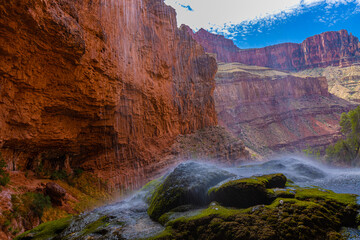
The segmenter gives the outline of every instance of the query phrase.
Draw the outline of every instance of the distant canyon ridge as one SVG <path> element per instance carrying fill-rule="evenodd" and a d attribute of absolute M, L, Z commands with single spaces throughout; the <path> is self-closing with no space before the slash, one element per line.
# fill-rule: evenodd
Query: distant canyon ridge
<path fill-rule="evenodd" d="M 253 65 L 272 68 L 279 70 L 287 70 L 296 71 L 321 67 L 336 66 L 343 67 L 350 66 L 360 61 L 360 43 L 358 38 L 354 36 L 346 30 L 334 31 L 325 32 L 308 38 L 299 44 L 295 43 L 283 43 L 262 48 L 246 49 L 241 49 L 236 46 L 231 39 L 227 39 L 223 36 L 210 33 L 202 29 L 195 33 L 187 26 L 188 31 L 193 37 L 197 41 L 203 46 L 206 52 L 215 53 L 218 61 L 227 63 L 232 62 L 237 62 L 248 65 Z"/>
<path fill-rule="evenodd" d="M 308 148 L 316 148 L 322 151 L 330 144 L 341 138 L 339 123 L 341 113 L 346 112 L 355 107 L 359 100 L 360 74 L 359 68 L 360 56 L 359 39 L 344 30 L 324 33 L 307 38 L 301 44 L 291 43 L 286 43 L 255 49 L 239 49 L 231 40 L 219 35 L 210 33 L 203 29 L 195 33 L 188 26 L 183 26 L 195 40 L 203 46 L 206 52 L 212 54 L 217 58 L 218 66 L 218 71 L 216 75 L 216 86 L 214 94 L 219 123 L 224 126 L 245 142 L 248 147 L 261 155 L 266 155 L 278 152 L 296 152 Z"/>

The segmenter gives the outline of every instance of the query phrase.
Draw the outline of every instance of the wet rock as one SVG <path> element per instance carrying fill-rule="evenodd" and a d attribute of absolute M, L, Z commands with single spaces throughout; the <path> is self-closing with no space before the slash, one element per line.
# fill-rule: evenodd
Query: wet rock
<path fill-rule="evenodd" d="M 49 196 L 53 204 L 60 206 L 62 205 L 66 195 L 66 190 L 56 183 L 52 182 L 50 182 L 46 184 L 45 190 L 45 194 Z"/>
<path fill-rule="evenodd" d="M 268 204 L 272 202 L 273 196 L 271 192 L 266 189 L 269 188 L 273 188 L 277 187 L 281 188 L 285 187 L 286 177 L 282 174 L 272 174 L 258 177 L 241 179 L 237 180 L 230 181 L 218 187 L 215 187 L 209 190 L 210 201 L 216 201 L 225 206 L 235 207 L 240 208 L 245 208 L 256 205 L 261 204 Z"/>
<path fill-rule="evenodd" d="M 265 182 L 266 188 L 284 188 L 287 181 L 287 178 L 282 174 L 269 174 L 271 175 L 265 175 L 261 177 L 267 181 Z"/>
<path fill-rule="evenodd" d="M 278 198 L 270 205 L 259 205 L 246 209 L 227 208 L 217 204 L 212 204 L 206 209 L 189 213 L 189 216 L 182 216 L 167 223 L 165 231 L 151 239 L 207 239 L 211 240 L 220 239 L 242 239 L 247 240 L 270 239 L 313 239 L 317 240 L 328 239 L 343 239 L 339 231 L 342 226 L 356 226 L 356 214 L 359 208 L 356 204 L 356 196 L 349 194 L 339 194 L 329 191 L 324 191 L 314 188 L 296 188 L 295 198 Z"/>
<path fill-rule="evenodd" d="M 255 183 L 250 181 L 242 180 L 235 180 L 237 181 L 232 181 L 225 184 L 215 189 L 212 189 L 209 194 L 212 201 L 216 201 L 225 206 L 229 206 L 233 207 L 244 208 L 260 204 L 265 204 L 263 203 L 269 204 L 270 202 L 265 186 L 263 184 Z"/>
<path fill-rule="evenodd" d="M 293 166 L 292 167 L 295 172 L 299 175 L 307 177 L 313 179 L 323 178 L 326 176 L 324 172 L 317 168 L 313 166 L 307 165 L 302 163 L 298 163 Z"/>
<path fill-rule="evenodd" d="M 148 211 L 149 216 L 154 220 L 158 220 L 161 215 L 173 209 L 182 205 L 188 205 L 188 204 L 201 206 L 209 202 L 207 191 L 209 188 L 232 176 L 232 174 L 209 165 L 206 165 L 194 162 L 181 163 L 177 168 L 175 168 L 153 194 Z"/>

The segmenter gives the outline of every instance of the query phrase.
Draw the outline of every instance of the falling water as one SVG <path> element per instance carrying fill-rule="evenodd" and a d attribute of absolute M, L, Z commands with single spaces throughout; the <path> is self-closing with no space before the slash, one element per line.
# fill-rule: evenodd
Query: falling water
<path fill-rule="evenodd" d="M 254 164 L 246 164 L 230 168 L 223 168 L 223 170 L 236 174 L 236 178 L 240 178 L 275 173 L 282 173 L 289 179 L 293 180 L 294 184 L 305 187 L 308 186 L 317 186 L 332 190 L 338 193 L 345 193 L 360 194 L 360 169 L 335 168 L 324 165 L 299 156 L 281 156 L 268 161 Z M 145 200 L 153 189 L 141 190 L 128 198 L 117 203 L 99 208 L 91 212 L 80 215 L 63 234 L 63 236 L 71 236 L 64 239 L 75 239 L 81 231 L 86 226 L 103 216 L 107 216 L 110 220 L 106 230 L 102 233 L 101 237 L 106 237 L 106 239 L 117 239 L 114 234 L 119 228 L 119 223 L 121 223 L 121 237 L 128 239 L 135 239 L 144 238 L 155 235 L 165 228 L 159 224 L 151 220 L 147 214 L 148 205 Z M 208 167 L 215 168 L 222 168 L 218 166 L 201 163 Z M 356 229 L 351 229 L 352 233 L 356 236 L 360 236 Z M 93 235 L 94 239 L 98 237 Z"/>

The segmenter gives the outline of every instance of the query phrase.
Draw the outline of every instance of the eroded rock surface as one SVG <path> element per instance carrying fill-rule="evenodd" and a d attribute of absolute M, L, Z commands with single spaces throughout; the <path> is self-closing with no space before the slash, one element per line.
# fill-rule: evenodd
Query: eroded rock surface
<path fill-rule="evenodd" d="M 121 185 L 136 186 L 142 183 L 136 177 L 148 175 L 147 167 L 161 159 L 178 134 L 185 134 L 204 127 L 216 125 L 217 121 L 212 94 L 214 89 L 214 77 L 217 68 L 215 59 L 206 55 L 202 47 L 193 40 L 186 30 L 177 28 L 175 11 L 160 0 L 136 0 L 116 1 L 90 0 L 80 1 L 58 0 L 39 0 L 17 1 L 1 1 L 0 14 L 0 145 L 6 159 L 15 159 L 12 164 L 14 169 L 33 169 L 40 165 L 45 167 L 66 169 L 77 167 L 93 172 L 117 186 Z"/>

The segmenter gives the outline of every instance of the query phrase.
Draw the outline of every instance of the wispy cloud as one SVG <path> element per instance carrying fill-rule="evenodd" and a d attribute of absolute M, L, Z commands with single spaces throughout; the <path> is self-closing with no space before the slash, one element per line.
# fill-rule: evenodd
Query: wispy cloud
<path fill-rule="evenodd" d="M 257 21 L 261 21 L 270 24 L 276 20 L 286 19 L 290 15 L 298 14 L 310 7 L 321 4 L 325 4 L 329 7 L 336 5 L 352 3 L 357 3 L 360 7 L 360 0 L 270 0 L 198 0 L 165 0 L 165 3 L 172 6 L 177 10 L 178 22 L 179 25 L 184 23 L 196 30 L 203 28 L 215 31 L 227 30 L 227 28 L 246 23 L 252 23 Z M 327 17 L 319 19 L 319 21 L 324 21 L 331 20 L 331 22 L 337 21 L 333 18 L 325 18 Z M 354 13 L 358 13 L 358 11 L 354 11 Z"/>

